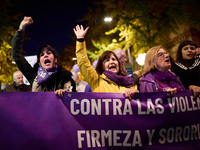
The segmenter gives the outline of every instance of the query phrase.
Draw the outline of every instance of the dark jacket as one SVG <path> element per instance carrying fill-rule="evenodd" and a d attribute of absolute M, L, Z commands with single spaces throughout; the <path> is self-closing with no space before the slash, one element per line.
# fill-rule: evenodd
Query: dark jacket
<path fill-rule="evenodd" d="M 17 31 L 12 41 L 12 50 L 11 54 L 17 66 L 22 73 L 27 79 L 31 85 L 31 87 L 33 83 L 35 78 L 36 78 L 38 69 L 38 65 L 37 64 L 32 67 L 24 57 L 22 54 L 22 49 L 24 33 L 23 31 Z M 71 72 L 65 69 L 61 66 L 58 66 L 58 68 L 57 73 L 51 76 L 52 77 L 42 84 L 42 91 L 54 91 L 59 89 L 63 89 L 66 82 L 71 81 L 71 83 L 73 87 L 72 91 L 75 92 L 76 92 L 76 88 L 74 80 L 70 77 L 72 76 Z"/>
<path fill-rule="evenodd" d="M 189 67 L 187 67 L 180 63 L 179 62 L 172 64 L 171 69 L 171 71 L 175 73 L 178 77 L 179 76 L 182 83 L 186 89 L 189 89 L 189 86 L 192 85 L 200 86 L 200 59 L 198 58 L 196 58 L 193 64 Z"/>
<path fill-rule="evenodd" d="M 18 87 L 13 84 L 9 85 L 7 85 L 5 91 L 6 92 L 30 92 L 31 91 L 31 87 L 25 84 L 23 84 L 19 86 Z"/>

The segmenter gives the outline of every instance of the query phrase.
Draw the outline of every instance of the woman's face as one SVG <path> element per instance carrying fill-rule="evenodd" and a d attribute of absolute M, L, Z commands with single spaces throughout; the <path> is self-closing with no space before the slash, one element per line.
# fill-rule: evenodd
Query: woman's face
<path fill-rule="evenodd" d="M 170 53 L 168 53 L 162 48 L 158 50 L 156 57 L 157 57 L 156 62 L 156 68 L 160 71 L 164 72 L 168 72 L 169 68 L 170 70 L 171 64 L 169 54 Z"/>
<path fill-rule="evenodd" d="M 189 60 L 193 59 L 196 54 L 196 47 L 191 45 L 187 45 L 183 47 L 181 51 L 182 52 L 182 56 L 184 60 Z"/>
<path fill-rule="evenodd" d="M 119 71 L 119 64 L 116 58 L 112 53 L 109 59 L 105 59 L 103 62 L 103 69 L 109 71 L 111 71 L 117 74 Z"/>
<path fill-rule="evenodd" d="M 54 68 L 57 61 L 57 58 L 55 58 L 52 52 L 45 48 L 44 48 L 40 54 L 40 64 L 44 69 L 49 70 L 53 68 L 53 66 Z"/>

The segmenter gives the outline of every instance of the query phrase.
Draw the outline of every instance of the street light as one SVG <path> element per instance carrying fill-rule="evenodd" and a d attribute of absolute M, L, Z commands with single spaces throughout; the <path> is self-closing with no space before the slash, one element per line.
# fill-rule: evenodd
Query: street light
<path fill-rule="evenodd" d="M 106 22 L 111 22 L 112 20 L 112 18 L 110 17 L 105 17 L 104 20 Z"/>
<path fill-rule="evenodd" d="M 144 64 L 145 59 L 146 55 L 146 53 L 142 53 L 140 54 L 139 54 L 137 59 L 136 60 L 137 63 L 141 66 L 145 65 Z"/>
<path fill-rule="evenodd" d="M 130 49 L 129 47 L 127 51 L 128 55 L 128 59 L 130 64 L 133 65 L 133 57 L 132 59 Z M 112 18 L 110 17 L 105 17 L 104 20 L 106 22 L 111 22 L 112 20 Z M 127 40 L 127 36 L 126 34 L 126 38 Z"/>

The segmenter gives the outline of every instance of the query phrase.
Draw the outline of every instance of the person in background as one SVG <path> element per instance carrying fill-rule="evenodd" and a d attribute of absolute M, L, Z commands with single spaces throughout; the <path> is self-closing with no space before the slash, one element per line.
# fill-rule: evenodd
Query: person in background
<path fill-rule="evenodd" d="M 199 54 L 199 49 L 197 49 L 197 46 L 195 42 L 187 40 L 186 40 L 182 42 L 181 43 L 178 48 L 176 57 L 176 61 L 173 65 L 172 63 L 171 71 L 173 72 L 180 77 L 180 79 L 186 89 L 194 90 L 193 91 L 195 97 L 196 95 L 196 97 L 200 95 L 200 60 L 198 52 Z"/>
<path fill-rule="evenodd" d="M 68 87 L 73 87 L 71 91 L 76 92 L 76 88 L 75 83 L 71 77 L 72 76 L 71 72 L 65 69 L 61 66 L 57 65 L 58 61 L 55 49 L 48 45 L 41 46 L 38 50 L 37 53 L 37 60 L 36 64 L 32 67 L 27 61 L 22 54 L 22 48 L 24 35 L 26 27 L 33 23 L 33 21 L 31 17 L 24 17 L 23 21 L 21 22 L 18 30 L 13 38 L 12 43 L 12 51 L 11 53 L 14 61 L 19 69 L 30 83 L 32 88 L 32 92 L 51 92 L 55 91 L 55 94 L 59 94 L 57 95 L 62 96 L 69 90 L 65 89 L 64 90 L 65 84 L 71 85 Z"/>
<path fill-rule="evenodd" d="M 8 92 L 27 92 L 31 91 L 31 87 L 25 84 L 24 83 L 23 78 L 23 74 L 19 71 L 15 71 L 13 74 L 13 84 L 9 85 L 7 85 L 5 91 Z"/>
<path fill-rule="evenodd" d="M 7 85 L 8 87 L 8 83 L 6 82 L 2 82 L 1 85 L 1 92 L 5 92 L 6 88 Z"/>
<path fill-rule="evenodd" d="M 125 70 L 125 63 L 127 60 L 126 58 L 126 54 L 124 50 L 120 49 L 114 49 L 113 51 L 116 55 L 121 63 L 121 64 L 124 68 Z"/>
<path fill-rule="evenodd" d="M 92 90 L 89 84 L 87 84 L 85 88 L 85 91 L 83 92 L 92 92 Z"/>
<path fill-rule="evenodd" d="M 88 84 L 86 81 L 81 80 L 76 72 L 72 71 L 71 70 L 72 74 L 72 77 L 76 84 L 76 91 L 79 92 L 85 92 L 85 89 Z"/>
<path fill-rule="evenodd" d="M 134 82 L 131 77 L 127 76 L 127 73 L 123 70 L 120 62 L 118 58 L 114 52 L 110 51 L 106 51 L 99 57 L 98 62 L 96 68 L 93 67 L 90 62 L 87 55 L 85 42 L 84 41 L 85 34 L 86 34 L 89 28 L 87 28 L 84 30 L 82 24 L 81 26 L 77 25 L 74 29 L 74 32 L 77 38 L 76 47 L 76 52 L 77 60 L 80 71 L 84 78 L 89 84 L 91 86 L 92 92 L 96 92 L 117 93 L 125 93 L 125 95 L 131 99 L 133 98 L 135 93 L 139 91 L 133 88 L 134 84 Z"/>
<path fill-rule="evenodd" d="M 141 79 L 140 84 L 140 92 L 170 92 L 173 97 L 177 92 L 177 91 L 181 91 L 185 90 L 185 89 L 178 77 L 172 72 L 170 70 L 171 65 L 169 53 L 168 53 L 160 46 L 155 46 L 148 50 L 148 51 L 146 54 L 144 66 L 144 74 Z"/>
<path fill-rule="evenodd" d="M 127 60 L 126 58 L 126 54 L 124 50 L 120 49 L 114 49 L 113 51 L 116 55 L 121 63 L 122 67 L 123 68 L 125 72 L 127 72 L 125 68 L 125 64 Z M 135 73 L 134 71 L 132 75 L 130 75 L 132 78 L 136 86 L 136 84 L 139 84 L 140 71 L 135 71 Z"/>

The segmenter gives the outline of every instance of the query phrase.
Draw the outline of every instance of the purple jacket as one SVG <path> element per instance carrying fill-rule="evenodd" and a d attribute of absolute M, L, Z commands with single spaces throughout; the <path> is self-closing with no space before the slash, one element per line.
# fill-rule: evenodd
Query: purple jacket
<path fill-rule="evenodd" d="M 151 72 L 149 72 L 149 73 L 142 76 L 140 83 L 140 92 L 159 92 L 158 83 L 157 84 L 154 74 L 153 76 Z"/>
<path fill-rule="evenodd" d="M 140 92 L 160 92 L 159 89 L 159 85 L 157 81 L 156 80 L 155 76 L 150 72 L 148 74 L 144 74 L 142 78 L 141 77 L 140 86 Z M 177 81 L 180 87 L 182 87 L 183 90 L 185 90 L 185 89 L 182 84 L 177 75 Z M 172 71 L 171 73 L 175 75 Z"/>

